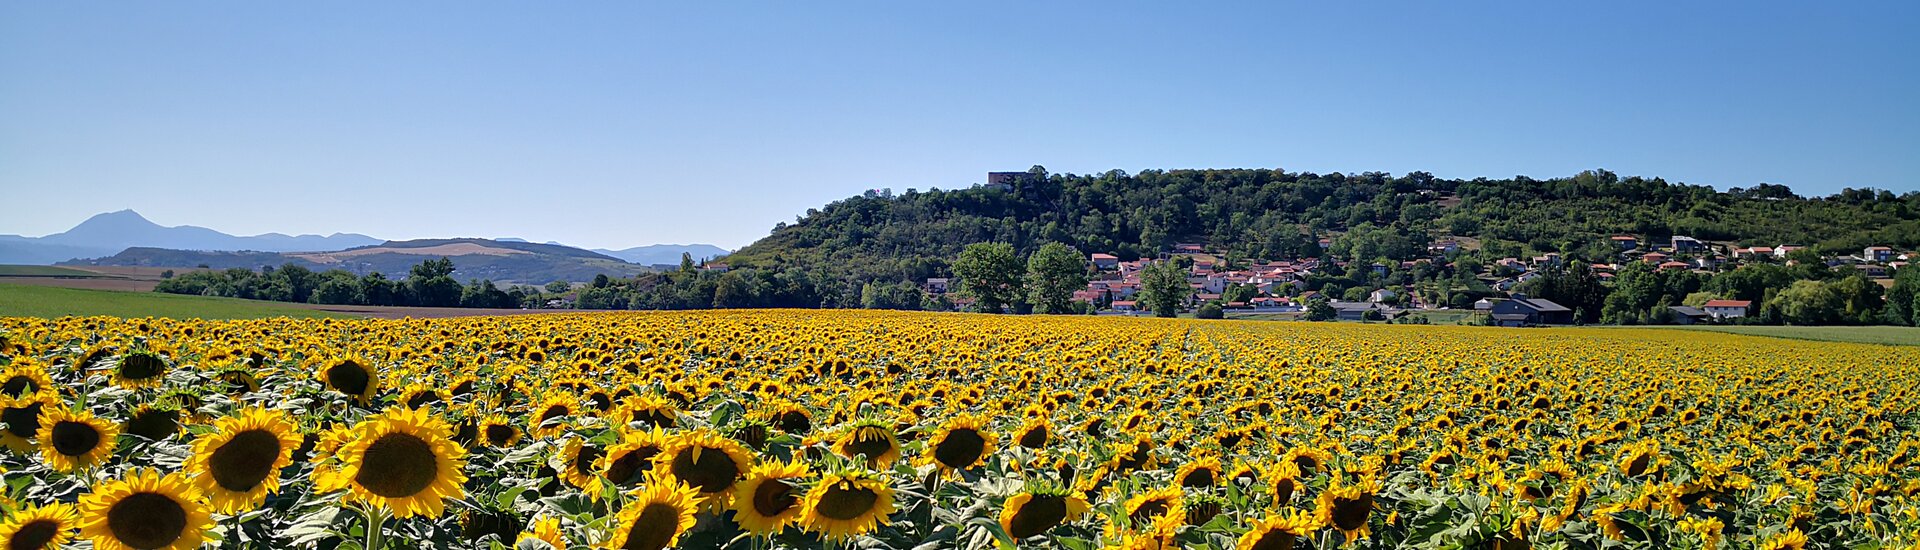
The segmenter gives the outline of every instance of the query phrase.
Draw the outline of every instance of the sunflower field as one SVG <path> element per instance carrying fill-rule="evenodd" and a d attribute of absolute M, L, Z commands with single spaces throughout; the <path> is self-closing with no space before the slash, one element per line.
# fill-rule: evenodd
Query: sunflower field
<path fill-rule="evenodd" d="M 1700 332 L 1621 329 L 1513 329 L 838 311 L 565 314 L 425 320 L 314 320 L 188 321 L 114 318 L 0 319 L 0 543 L 6 550 L 254 548 L 292 549 L 1027 548 L 1436 548 L 1912 548 L 1920 538 L 1920 442 L 1914 436 L 1920 348 L 1805 342 Z"/>

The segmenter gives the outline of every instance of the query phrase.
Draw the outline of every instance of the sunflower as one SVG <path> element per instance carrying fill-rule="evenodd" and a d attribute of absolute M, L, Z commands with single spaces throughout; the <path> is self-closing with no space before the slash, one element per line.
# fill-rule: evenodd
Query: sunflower
<path fill-rule="evenodd" d="M 400 405 L 410 409 L 421 408 L 449 401 L 449 397 L 444 390 L 429 382 L 415 382 L 405 387 L 401 392 Z"/>
<path fill-rule="evenodd" d="M 564 419 L 576 415 L 576 409 L 575 400 L 572 395 L 557 392 L 544 398 L 534 409 L 531 418 L 530 432 L 537 437 L 554 437 L 559 435 L 567 429 L 567 425 Z"/>
<path fill-rule="evenodd" d="M 316 469 L 316 483 L 322 492 L 347 490 L 345 501 L 390 507 L 396 517 L 405 518 L 420 515 L 436 518 L 443 514 L 446 500 L 461 498 L 466 477 L 463 473 L 465 451 L 451 440 L 451 427 L 424 409 L 409 410 L 396 407 L 369 418 L 353 428 L 349 436 L 334 455 L 340 460 L 338 468 Z"/>
<path fill-rule="evenodd" d="M 770 424 L 785 433 L 796 435 L 804 435 L 811 430 L 813 422 L 812 414 L 800 404 L 786 401 L 781 401 L 768 407 L 765 415 Z"/>
<path fill-rule="evenodd" d="M 1053 429 L 1049 421 L 1043 417 L 1029 417 L 1015 433 L 1014 438 L 1019 446 L 1029 449 L 1038 450 L 1046 447 L 1052 435 Z"/>
<path fill-rule="evenodd" d="M 0 410 L 0 424 L 4 424 L 4 429 L 0 431 L 0 444 L 12 451 L 23 455 L 34 453 L 37 449 L 32 440 L 41 430 L 40 417 L 46 403 L 38 401 L 24 404 L 16 404 Z"/>
<path fill-rule="evenodd" d="M 163 382 L 168 370 L 167 360 L 158 354 L 148 350 L 139 350 L 122 356 L 112 371 L 112 378 L 114 383 L 124 388 L 133 389 L 157 387 Z"/>
<path fill-rule="evenodd" d="M 1222 467 L 1218 458 L 1208 457 L 1188 462 L 1181 466 L 1173 477 L 1183 488 L 1209 488 L 1215 486 L 1221 477 Z"/>
<path fill-rule="evenodd" d="M 98 465 L 107 459 L 115 449 L 119 431 L 118 427 L 85 411 L 75 411 L 62 407 L 56 407 L 44 411 L 39 421 L 40 430 L 37 436 L 41 456 L 54 470 L 65 473 L 72 473 Z"/>
<path fill-rule="evenodd" d="M 13 407 L 36 402 L 45 402 L 57 399 L 57 393 L 51 378 L 43 366 L 20 359 L 16 363 L 0 369 L 0 407 Z"/>
<path fill-rule="evenodd" d="M 1808 538 L 1798 529 L 1792 529 L 1769 538 L 1757 547 L 1760 550 L 1803 550 L 1808 542 Z"/>
<path fill-rule="evenodd" d="M 279 491 L 279 470 L 290 465 L 293 450 L 301 444 L 301 436 L 298 429 L 284 411 L 251 408 L 216 422 L 212 433 L 201 437 L 194 442 L 192 456 L 187 460 L 186 471 L 192 474 L 196 486 L 205 495 L 214 511 L 226 514 L 237 514 L 257 508 L 267 494 Z"/>
<path fill-rule="evenodd" d="M 619 442 L 611 446 L 600 459 L 596 467 L 602 477 L 622 488 L 632 488 L 642 481 L 645 473 L 651 471 L 653 465 L 652 460 L 670 443 L 670 438 L 657 428 L 650 431 L 630 431 L 623 434 Z"/>
<path fill-rule="evenodd" d="M 734 519 L 742 528 L 756 536 L 769 537 L 778 534 L 787 526 L 798 520 L 802 511 L 800 482 L 811 474 L 806 463 L 797 460 L 790 462 L 766 462 L 755 467 L 738 489 L 741 498 L 735 498 L 732 507 L 735 512 Z"/>
<path fill-rule="evenodd" d="M 1350 485 L 1337 483 L 1320 494 L 1317 500 L 1316 515 L 1316 523 L 1323 525 L 1329 525 L 1340 530 L 1349 542 L 1371 534 L 1368 523 L 1373 506 L 1374 496 L 1379 490 L 1378 482 L 1371 479 L 1363 479 Z"/>
<path fill-rule="evenodd" d="M 71 505 L 57 503 L 38 507 L 30 507 L 17 511 L 5 522 L 0 524 L 0 546 L 10 550 L 53 550 L 62 548 L 73 539 L 72 531 L 77 528 L 79 515 Z"/>
<path fill-rule="evenodd" d="M 346 395 L 361 405 L 367 405 L 379 391 L 381 382 L 379 371 L 363 358 L 345 357 L 324 361 L 315 376 L 328 388 Z"/>
<path fill-rule="evenodd" d="M 1296 540 L 1311 533 L 1320 527 L 1311 513 L 1297 509 L 1287 509 L 1262 519 L 1238 539 L 1235 550 L 1289 550 L 1295 547 Z"/>
<path fill-rule="evenodd" d="M 522 438 L 522 431 L 516 426 L 505 415 L 493 414 L 488 416 L 479 423 L 478 431 L 480 436 L 477 440 L 488 446 L 498 448 L 511 448 Z"/>
<path fill-rule="evenodd" d="M 639 423 L 646 427 L 652 427 L 672 429 L 677 423 L 678 409 L 674 402 L 664 397 L 650 394 L 630 398 L 621 407 L 619 419 L 624 423 Z"/>
<path fill-rule="evenodd" d="M 680 536 L 693 527 L 696 513 L 701 498 L 698 490 L 670 477 L 649 475 L 644 489 L 632 492 L 623 510 L 614 519 L 612 537 L 601 547 L 608 549 L 633 550 L 658 550 L 673 547 Z"/>
<path fill-rule="evenodd" d="M 182 427 L 182 415 L 178 408 L 168 405 L 142 404 L 131 412 L 121 426 L 122 433 L 133 435 L 156 441 L 169 439 L 180 432 Z"/>
<path fill-rule="evenodd" d="M 941 471 L 957 471 L 970 469 L 980 464 L 996 450 L 997 436 L 986 428 L 989 419 L 982 415 L 960 415 L 950 420 L 936 431 L 931 438 L 930 450 L 922 459 L 923 464 L 939 467 Z"/>
<path fill-rule="evenodd" d="M 529 531 L 520 533 L 515 541 L 517 545 L 529 540 L 537 540 L 545 543 L 557 550 L 566 550 L 568 546 L 559 518 L 549 516 L 536 520 Z"/>
<path fill-rule="evenodd" d="M 1622 447 L 1616 461 L 1621 472 L 1629 477 L 1637 477 L 1657 471 L 1661 465 L 1660 454 L 1660 445 L 1658 441 L 1650 439 Z"/>
<path fill-rule="evenodd" d="M 1185 524 L 1185 510 L 1182 491 L 1177 487 L 1167 487 L 1138 494 L 1123 502 L 1121 508 L 1122 515 L 1116 518 L 1108 527 L 1109 538 L 1119 539 L 1127 532 L 1138 529 L 1143 529 L 1163 522 L 1174 525 Z"/>
<path fill-rule="evenodd" d="M 131 472 L 124 479 L 102 481 L 80 500 L 81 515 L 80 536 L 93 542 L 94 548 L 101 550 L 191 550 L 201 545 L 205 531 L 213 526 L 210 513 L 201 503 L 201 496 L 184 474 L 176 472 L 163 477 L 157 471 L 144 469 Z"/>
<path fill-rule="evenodd" d="M 570 485 L 581 490 L 590 497 L 599 498 L 601 491 L 601 484 L 596 465 L 605 454 L 605 450 L 598 446 L 579 437 L 568 437 L 562 446 L 559 455 L 562 464 L 556 467 L 560 472 L 562 478 Z"/>
<path fill-rule="evenodd" d="M 236 397 L 249 393 L 256 392 L 261 389 L 261 384 L 257 377 L 249 370 L 245 368 L 229 368 L 218 371 L 216 378 L 225 384 L 227 393 Z"/>
<path fill-rule="evenodd" d="M 802 514 L 808 530 L 834 540 L 841 540 L 866 533 L 887 522 L 887 517 L 895 511 L 894 490 L 869 471 L 848 470 L 826 476 L 804 495 Z"/>
<path fill-rule="evenodd" d="M 1090 511 L 1090 504 L 1079 494 L 1055 487 L 1035 487 L 1017 494 L 1007 500 L 999 517 L 1000 526 L 1017 541 L 1040 535 L 1066 522 L 1072 521 Z"/>
<path fill-rule="evenodd" d="M 844 431 L 834 445 L 836 453 L 849 458 L 865 456 L 867 468 L 884 469 L 889 467 L 900 458 L 900 444 L 892 428 L 887 423 L 875 420 L 867 419 L 858 421 Z"/>
<path fill-rule="evenodd" d="M 718 511 L 727 507 L 739 480 L 755 466 L 755 455 L 739 443 L 721 436 L 709 429 L 703 429 L 672 436 L 662 451 L 654 457 L 655 469 L 688 484 L 697 490 L 710 510 Z"/>

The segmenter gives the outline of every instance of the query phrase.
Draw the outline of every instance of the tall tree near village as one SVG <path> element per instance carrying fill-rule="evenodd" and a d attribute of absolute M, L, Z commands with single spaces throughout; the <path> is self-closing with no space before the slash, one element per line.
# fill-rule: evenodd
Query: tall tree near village
<path fill-rule="evenodd" d="M 1143 271 L 1141 279 L 1141 301 L 1159 317 L 1175 317 L 1181 304 L 1186 300 L 1191 290 L 1186 280 L 1184 269 L 1170 261 L 1162 261 L 1146 267 Z"/>
<path fill-rule="evenodd" d="M 1028 300 L 1033 306 L 1035 313 L 1067 313 L 1072 311 L 1071 299 L 1074 291 L 1085 287 L 1088 281 L 1088 263 L 1084 256 L 1069 246 L 1056 242 L 1049 242 L 1031 255 L 1027 263 L 1026 283 L 1028 291 Z"/>
<path fill-rule="evenodd" d="M 980 312 L 999 313 L 1020 294 L 1021 286 L 1021 267 L 1011 244 L 998 242 L 973 243 L 965 247 L 953 266 L 953 272 L 960 280 L 961 293 L 976 300 L 975 306 Z"/>

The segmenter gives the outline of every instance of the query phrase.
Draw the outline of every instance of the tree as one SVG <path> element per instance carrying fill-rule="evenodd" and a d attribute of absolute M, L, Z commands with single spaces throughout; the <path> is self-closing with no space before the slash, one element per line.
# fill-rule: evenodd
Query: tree
<path fill-rule="evenodd" d="M 684 273 L 690 273 L 694 271 L 695 265 L 693 260 L 689 252 L 683 252 L 679 266 L 679 270 Z"/>
<path fill-rule="evenodd" d="M 1883 316 L 1889 324 L 1911 326 L 1920 325 L 1920 267 L 1905 267 L 1894 274 L 1895 285 L 1885 293 L 1886 308 Z"/>
<path fill-rule="evenodd" d="M 1185 276 L 1185 270 L 1168 261 L 1163 261 L 1152 264 L 1143 269 L 1141 280 L 1140 301 L 1158 317 L 1175 317 L 1181 306 L 1190 295 L 1190 289 Z"/>
<path fill-rule="evenodd" d="M 1220 304 L 1214 301 L 1210 301 L 1203 304 L 1196 310 L 1195 317 L 1198 319 L 1224 319 L 1224 312 Z"/>
<path fill-rule="evenodd" d="M 1840 319 L 1844 306 L 1844 298 L 1830 285 L 1821 281 L 1807 280 L 1800 280 L 1776 294 L 1770 305 L 1774 307 L 1784 322 L 1797 325 L 1818 325 L 1833 324 Z"/>
<path fill-rule="evenodd" d="M 1063 314 L 1073 312 L 1071 300 L 1074 291 L 1085 288 L 1088 280 L 1087 261 L 1080 253 L 1064 244 L 1055 241 L 1044 245 L 1030 257 L 1027 263 L 1026 284 L 1028 291 L 1028 302 L 1032 304 L 1034 312 L 1046 314 Z"/>
<path fill-rule="evenodd" d="M 544 288 L 546 292 L 556 294 L 565 293 L 571 289 L 571 284 L 565 281 L 560 281 L 556 280 L 545 285 Z"/>
<path fill-rule="evenodd" d="M 972 243 L 965 247 L 953 266 L 953 272 L 960 280 L 960 293 L 976 300 L 975 306 L 980 312 L 999 313 L 1019 294 L 1021 267 L 1011 244 L 995 242 Z"/>
<path fill-rule="evenodd" d="M 1329 304 L 1327 300 L 1319 296 L 1315 296 L 1307 301 L 1306 308 L 1306 319 L 1310 321 L 1328 321 L 1337 318 L 1337 311 Z"/>

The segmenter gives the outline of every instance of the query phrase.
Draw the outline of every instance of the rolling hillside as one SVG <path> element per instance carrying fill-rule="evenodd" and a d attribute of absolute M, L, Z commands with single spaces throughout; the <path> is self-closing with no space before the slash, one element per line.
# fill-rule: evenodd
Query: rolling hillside
<path fill-rule="evenodd" d="M 445 257 L 452 259 L 457 267 L 453 277 L 459 280 L 491 280 L 501 283 L 540 284 L 557 280 L 573 282 L 589 281 L 601 273 L 613 277 L 629 277 L 646 272 L 648 268 L 595 252 L 558 245 L 473 239 L 426 239 L 407 241 L 396 241 L 335 251 L 279 253 L 243 251 L 239 252 L 133 248 L 102 258 L 64 262 L 59 265 L 172 267 L 204 265 L 216 269 L 238 268 L 255 269 L 294 263 L 315 270 L 340 269 L 357 274 L 378 272 L 396 278 L 405 275 L 412 266 L 424 260 Z"/>

